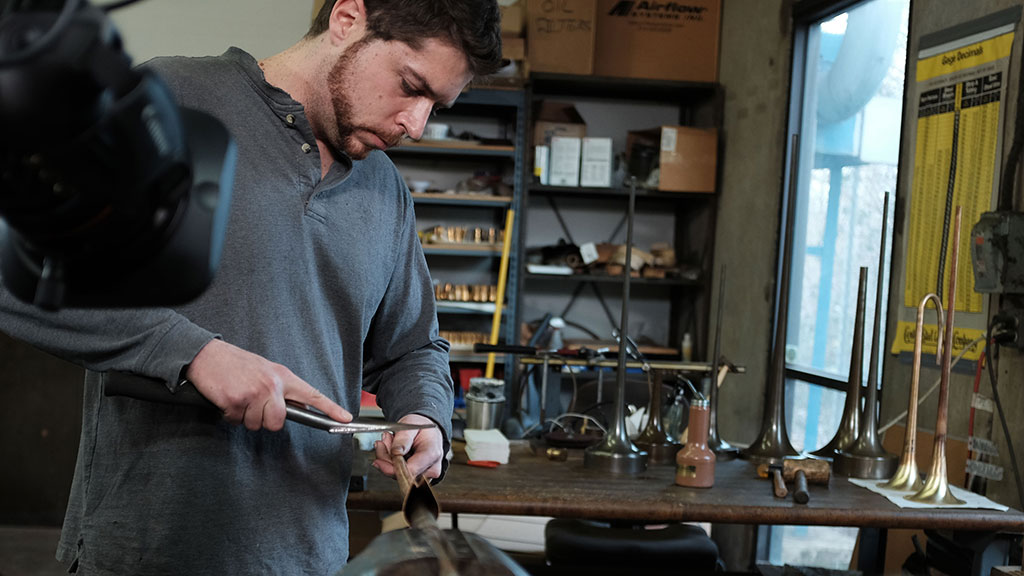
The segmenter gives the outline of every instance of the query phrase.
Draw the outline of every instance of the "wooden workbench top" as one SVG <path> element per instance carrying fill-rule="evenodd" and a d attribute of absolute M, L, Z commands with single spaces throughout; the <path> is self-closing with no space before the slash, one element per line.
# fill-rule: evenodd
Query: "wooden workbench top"
<path fill-rule="evenodd" d="M 648 522 L 698 521 L 703 522 L 766 525 L 814 525 L 1024 532 L 1024 514 L 1012 509 L 1006 512 L 974 509 L 901 509 L 877 494 L 851 484 L 845 478 L 833 476 L 828 487 L 811 485 L 809 504 L 795 504 L 792 498 L 778 499 L 772 496 L 770 482 L 757 478 L 755 465 L 743 460 L 717 462 L 715 485 L 708 489 L 683 488 L 674 484 L 675 466 L 653 466 L 640 476 L 618 476 L 583 467 L 582 451 L 572 450 L 566 462 L 553 462 L 524 443 L 514 441 L 509 464 L 490 469 L 467 466 L 465 452 L 456 446 L 456 455 L 443 482 L 434 488 L 444 512 L 513 515 L 528 515 L 605 520 L 640 520 Z M 367 491 L 349 493 L 349 508 L 368 510 L 399 510 L 401 501 L 393 480 L 370 468 Z"/>

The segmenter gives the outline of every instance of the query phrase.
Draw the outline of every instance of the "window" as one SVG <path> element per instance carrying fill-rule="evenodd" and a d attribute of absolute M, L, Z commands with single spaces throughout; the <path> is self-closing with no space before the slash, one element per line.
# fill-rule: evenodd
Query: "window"
<path fill-rule="evenodd" d="M 842 413 L 849 370 L 860 266 L 869 268 L 865 319 L 864 376 L 868 374 L 882 223 L 887 226 L 883 286 L 887 288 L 900 137 L 910 0 L 867 0 L 843 12 L 797 18 L 791 112 L 792 130 L 801 134 L 800 151 L 796 170 L 797 196 L 786 343 L 787 385 L 787 431 L 794 448 L 812 451 L 826 444 L 836 432 Z M 778 527 L 771 530 L 767 561 L 774 563 L 847 569 L 857 532 L 855 528 Z M 884 192 L 890 192 L 889 212 L 883 215 Z M 887 296 L 882 294 L 883 318 Z"/>

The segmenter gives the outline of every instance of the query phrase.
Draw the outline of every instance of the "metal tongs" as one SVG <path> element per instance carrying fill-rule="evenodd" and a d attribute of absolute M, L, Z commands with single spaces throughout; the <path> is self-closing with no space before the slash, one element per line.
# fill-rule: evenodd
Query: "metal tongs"
<path fill-rule="evenodd" d="M 393 422 L 376 421 L 365 419 L 355 419 L 351 422 L 345 423 L 334 420 L 316 411 L 292 404 L 286 405 L 287 419 L 303 425 L 327 431 L 332 434 L 350 434 L 370 432 L 393 432 L 434 428 L 435 424 L 412 424 Z"/>
<path fill-rule="evenodd" d="M 108 372 L 103 393 L 107 396 L 121 396 L 155 402 L 194 406 L 212 409 L 217 409 L 215 405 L 199 393 L 191 383 L 185 383 L 177 391 L 172 393 L 161 380 L 138 375 L 119 372 Z M 286 407 L 286 418 L 299 424 L 326 431 L 332 434 L 346 434 L 401 431 L 434 428 L 434 424 L 411 424 L 360 419 L 356 419 L 348 423 L 334 420 L 319 412 L 297 405 L 289 403 Z"/>

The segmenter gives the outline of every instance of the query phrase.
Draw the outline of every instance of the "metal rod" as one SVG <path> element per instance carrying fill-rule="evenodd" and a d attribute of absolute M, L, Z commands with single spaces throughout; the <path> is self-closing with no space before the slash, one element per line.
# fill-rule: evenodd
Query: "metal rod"
<path fill-rule="evenodd" d="M 541 381 L 541 387 L 539 403 L 540 428 L 542 436 L 544 434 L 546 418 L 546 405 L 548 381 L 550 365 L 550 354 L 545 352 L 543 359 Z"/>
<path fill-rule="evenodd" d="M 720 459 L 726 459 L 734 457 L 738 454 L 739 450 L 720 437 L 717 427 L 718 397 L 718 384 L 721 348 L 722 320 L 724 305 L 726 278 L 726 267 L 723 263 L 720 270 L 719 287 L 719 293 L 716 314 L 715 337 L 711 362 L 712 368 L 710 376 L 710 388 L 708 392 L 709 408 L 709 429 L 707 445 Z"/>
<path fill-rule="evenodd" d="M 852 477 L 882 479 L 890 477 L 896 469 L 897 457 L 887 452 L 883 447 L 878 437 L 878 360 L 881 336 L 883 297 L 885 292 L 883 277 L 887 231 L 887 221 L 889 197 L 888 191 L 884 197 L 880 248 L 876 282 L 876 295 L 872 339 L 866 395 L 860 433 L 853 445 L 845 451 L 841 451 L 836 462 L 836 473 Z"/>
<path fill-rule="evenodd" d="M 555 200 L 552 196 L 548 196 L 547 199 L 550 206 L 559 224 L 566 236 L 567 241 L 571 244 L 575 245 L 576 243 L 565 221 L 562 216 Z"/>
<path fill-rule="evenodd" d="M 593 291 L 608 319 L 610 325 L 616 330 L 622 331 L 620 326 L 616 326 L 615 321 L 610 309 L 597 284 L 592 282 L 590 284 Z"/>
<path fill-rule="evenodd" d="M 647 453 L 637 448 L 628 437 L 625 421 L 625 406 L 627 339 L 631 270 L 636 189 L 636 178 L 631 178 L 629 185 L 629 194 L 626 251 L 624 272 L 617 374 L 617 394 L 613 422 L 602 442 L 586 450 L 584 454 L 584 464 L 585 468 L 598 467 L 615 473 L 638 474 L 647 468 Z"/>

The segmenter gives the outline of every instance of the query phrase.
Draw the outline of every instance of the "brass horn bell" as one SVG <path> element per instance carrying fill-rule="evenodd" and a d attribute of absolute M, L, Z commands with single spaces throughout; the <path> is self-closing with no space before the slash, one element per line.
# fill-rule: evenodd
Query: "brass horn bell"
<path fill-rule="evenodd" d="M 949 487 L 946 456 L 946 445 L 948 422 L 949 383 L 951 368 L 951 359 L 954 323 L 954 310 L 956 301 L 957 273 L 962 212 L 962 207 L 958 206 L 956 210 L 950 265 L 949 288 L 946 311 L 946 321 L 943 335 L 942 364 L 933 453 L 931 468 L 922 488 L 914 494 L 904 497 L 908 500 L 921 503 L 956 505 L 966 503 L 953 495 Z"/>
<path fill-rule="evenodd" d="M 897 470 L 888 481 L 879 483 L 879 487 L 900 491 L 917 492 L 924 486 L 916 462 L 917 408 L 919 389 L 925 309 L 929 300 L 934 304 L 937 315 L 937 325 L 941 336 L 943 329 L 943 309 L 940 298 L 935 293 L 929 293 L 919 302 L 916 323 L 912 373 L 904 445 Z M 937 339 L 936 362 L 941 363 L 942 349 L 942 338 Z"/>

